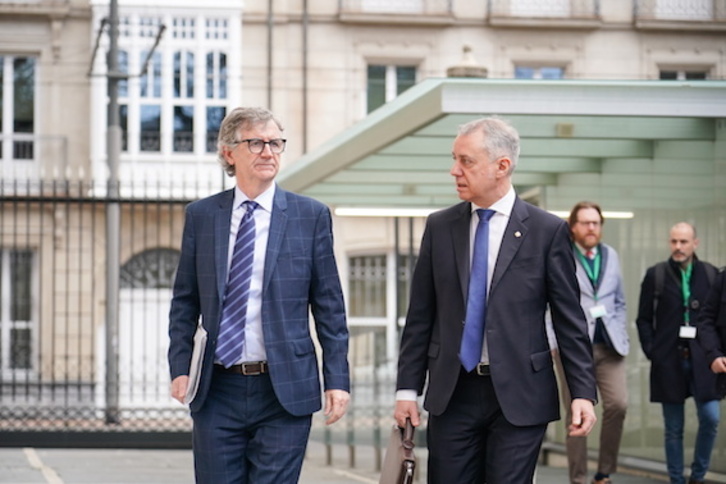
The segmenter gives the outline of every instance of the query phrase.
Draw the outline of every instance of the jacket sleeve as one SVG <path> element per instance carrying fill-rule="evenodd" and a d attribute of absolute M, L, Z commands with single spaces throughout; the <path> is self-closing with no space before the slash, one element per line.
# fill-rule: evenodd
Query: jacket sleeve
<path fill-rule="evenodd" d="M 723 335 L 726 328 L 726 314 L 722 313 L 726 305 L 726 271 L 721 271 L 712 285 L 696 322 L 698 342 L 704 350 L 709 366 L 717 358 L 724 356 L 724 342 L 722 341 L 718 331 L 719 325 Z"/>
<path fill-rule="evenodd" d="M 596 402 L 597 398 L 591 342 L 588 334 L 587 323 L 580 303 L 578 282 L 575 273 L 575 264 L 570 243 L 569 230 L 563 221 L 556 229 L 547 254 L 547 275 L 548 299 L 554 330 L 559 348 L 559 352 L 572 398 L 583 398 Z"/>
<path fill-rule="evenodd" d="M 423 235 L 418 258 L 413 274 L 409 307 L 401 340 L 396 390 L 415 390 L 419 395 L 423 393 L 428 367 L 428 359 L 427 354 L 433 328 L 436 311 L 436 302 L 432 271 L 431 248 L 431 230 L 429 217 Z"/>
<path fill-rule="evenodd" d="M 201 312 L 196 269 L 194 217 L 191 210 L 187 206 L 183 232 L 181 253 L 173 290 L 169 319 L 169 334 L 170 340 L 168 354 L 169 366 L 172 380 L 181 375 L 188 375 L 193 345 L 194 334 Z"/>
<path fill-rule="evenodd" d="M 322 351 L 323 366 L 322 371 L 325 390 L 338 389 L 350 392 L 350 384 L 348 360 L 348 332 L 343 295 L 333 249 L 332 221 L 329 209 L 324 206 L 318 213 L 316 224 L 314 247 L 313 274 L 310 290 L 310 305 L 316 328 L 317 335 Z"/>
<path fill-rule="evenodd" d="M 652 268 L 647 271 L 641 284 L 638 314 L 636 320 L 637 329 L 642 350 L 648 359 L 652 359 L 652 348 L 655 330 L 654 297 L 655 297 L 654 280 L 654 271 Z"/>

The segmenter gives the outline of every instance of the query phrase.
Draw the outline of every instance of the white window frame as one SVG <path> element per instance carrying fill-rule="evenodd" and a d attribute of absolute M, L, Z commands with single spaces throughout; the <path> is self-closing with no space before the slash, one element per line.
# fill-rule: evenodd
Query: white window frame
<path fill-rule="evenodd" d="M 39 334 L 37 293 L 38 295 L 38 256 L 37 251 L 25 248 L 1 247 L 0 252 L 0 277 L 3 281 L 0 285 L 0 297 L 2 301 L 0 308 L 0 377 L 4 380 L 24 381 L 35 377 L 37 373 L 38 361 Z M 31 270 L 28 276 L 31 290 L 30 299 L 30 321 L 14 321 L 10 320 L 13 295 L 10 277 L 10 254 L 14 251 L 22 251 L 31 251 Z M 11 344 L 11 332 L 16 329 L 30 329 L 30 368 L 12 368 L 10 359 L 12 351 Z"/>
<path fill-rule="evenodd" d="M 384 89 L 384 104 L 390 102 L 398 96 L 398 87 L 397 68 L 413 68 L 415 73 L 414 84 L 418 82 L 419 74 L 419 67 L 417 63 L 404 61 L 398 62 L 385 62 L 367 61 L 365 69 L 366 76 L 365 83 L 366 95 L 362 96 L 365 99 L 364 114 L 368 114 L 368 99 L 367 92 L 370 81 L 368 74 L 368 68 L 371 66 L 385 66 Z"/>
<path fill-rule="evenodd" d="M 210 1 L 192 7 L 189 1 L 166 6 L 162 0 L 148 0 L 149 5 L 123 5 L 119 11 L 120 23 L 119 49 L 128 52 L 128 87 L 119 100 L 119 105 L 127 108 L 126 142 L 120 156 L 119 176 L 122 182 L 142 179 L 150 182 L 168 179 L 169 170 L 173 170 L 177 176 L 216 186 L 222 178 L 218 164 L 208 162 L 214 154 L 207 151 L 207 109 L 213 107 L 228 111 L 241 103 L 241 57 L 238 53 L 241 42 L 241 9 L 229 2 Z M 99 52 L 94 61 L 92 84 L 91 152 L 94 173 L 105 177 L 107 173 L 106 133 L 107 129 L 106 106 L 107 93 L 105 75 L 107 68 L 104 52 L 108 49 L 108 36 L 102 36 Z M 167 27 L 155 52 L 161 56 L 161 96 L 140 96 L 140 79 L 134 76 L 141 72 L 145 52 L 153 47 L 158 27 L 161 23 Z M 142 105 L 159 105 L 161 112 L 159 151 L 140 151 L 141 122 L 140 109 Z M 174 97 L 174 53 L 180 51 L 194 53 L 194 66 L 193 77 L 194 97 Z M 192 151 L 174 151 L 174 106 L 193 107 Z M 211 98 L 206 95 L 207 73 L 206 59 L 208 53 L 225 54 L 226 97 L 220 97 L 218 87 L 220 73 L 215 73 L 215 93 Z M 107 13 L 107 6 L 96 0 L 93 13 L 95 25 L 99 25 Z"/>
<path fill-rule="evenodd" d="M 0 138 L 2 145 L 0 155 L 0 179 L 25 178 L 36 178 L 39 170 L 38 153 L 37 132 L 39 96 L 38 84 L 40 63 L 37 55 L 0 54 L 3 63 L 2 67 L 3 73 L 2 125 L 0 125 Z M 15 133 L 13 124 L 15 119 L 14 88 L 14 68 L 13 61 L 18 58 L 30 58 L 35 60 L 34 71 L 34 110 L 33 114 L 34 128 L 32 133 Z M 31 158 L 15 158 L 15 142 L 30 142 L 33 150 Z"/>

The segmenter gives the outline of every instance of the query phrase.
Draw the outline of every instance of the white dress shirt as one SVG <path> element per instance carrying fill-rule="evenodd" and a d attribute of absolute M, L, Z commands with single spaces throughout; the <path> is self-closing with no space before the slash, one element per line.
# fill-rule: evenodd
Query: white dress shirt
<path fill-rule="evenodd" d="M 491 282 L 505 231 L 510 219 L 516 197 L 514 189 L 512 186 L 507 194 L 489 207 L 478 207 L 472 203 L 472 213 L 481 208 L 487 208 L 496 212 L 489 221 L 488 259 L 487 290 L 487 295 L 491 287 Z M 474 242 L 476 231 L 479 221 L 478 217 L 473 213 L 471 218 L 470 231 L 470 265 L 472 261 Z M 485 331 L 481 362 L 489 364 L 487 339 Z"/>
<path fill-rule="evenodd" d="M 489 222 L 489 231 L 487 289 L 489 291 L 493 274 L 505 231 L 510 219 L 516 197 L 516 194 L 512 186 L 507 194 L 489 207 L 481 207 L 471 204 L 472 215 L 470 225 L 470 265 L 472 261 L 474 242 L 477 227 L 479 222 L 479 218 L 475 211 L 481 208 L 487 208 L 495 211 Z M 415 390 L 401 389 L 396 392 L 396 400 L 403 400 L 414 401 L 418 398 Z M 485 333 L 481 362 L 488 363 L 488 351 L 486 333 Z"/>
<path fill-rule="evenodd" d="M 276 185 L 274 184 L 254 200 L 259 205 L 254 212 L 255 230 L 255 243 L 252 274 L 246 314 L 245 339 L 242 353 L 236 363 L 260 361 L 266 360 L 266 354 L 263 335 L 261 310 L 262 306 L 262 289 L 266 251 L 268 241 L 271 216 Z M 241 205 L 251 199 L 235 185 L 233 207 L 230 226 L 228 258 L 227 264 L 228 272 L 230 267 L 239 224 L 246 210 Z"/>

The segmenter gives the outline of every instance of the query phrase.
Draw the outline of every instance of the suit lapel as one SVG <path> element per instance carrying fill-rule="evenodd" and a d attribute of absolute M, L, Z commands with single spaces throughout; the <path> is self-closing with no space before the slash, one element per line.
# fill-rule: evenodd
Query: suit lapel
<path fill-rule="evenodd" d="M 495 289 L 510 264 L 516 255 L 527 235 L 528 228 L 526 221 L 529 216 L 526 204 L 517 197 L 514 204 L 508 225 L 505 229 L 497 260 L 491 282 L 490 295 Z"/>
<path fill-rule="evenodd" d="M 600 270 L 597 283 L 599 289 L 602 285 L 603 279 L 606 273 L 607 266 L 608 262 L 608 252 L 603 244 L 598 244 L 598 250 L 600 254 L 601 265 L 600 266 Z"/>
<path fill-rule="evenodd" d="M 270 223 L 269 235 L 265 260 L 265 264 L 263 278 L 263 294 L 268 286 L 277 263 L 282 243 L 287 227 L 288 218 L 287 211 L 287 199 L 286 192 L 278 187 L 276 187 L 273 202 L 273 206 Z"/>
<path fill-rule="evenodd" d="M 470 268 L 470 236 L 471 212 L 471 206 L 469 201 L 460 205 L 460 209 L 452 220 L 450 232 L 454 249 L 455 265 L 457 270 L 465 306 L 467 297 Z"/>
<path fill-rule="evenodd" d="M 228 267 L 228 258 L 231 218 L 234 199 L 234 190 L 232 189 L 223 193 L 219 199 L 219 206 L 214 215 L 214 233 L 215 263 L 217 278 L 217 289 L 220 302 L 224 300 Z"/>
<path fill-rule="evenodd" d="M 573 256 L 575 261 L 576 269 L 576 277 L 577 277 L 581 292 L 590 297 L 594 297 L 594 291 L 592 283 L 583 266 L 583 262 L 577 254 L 576 251 L 579 252 L 578 248 L 573 246 Z"/>

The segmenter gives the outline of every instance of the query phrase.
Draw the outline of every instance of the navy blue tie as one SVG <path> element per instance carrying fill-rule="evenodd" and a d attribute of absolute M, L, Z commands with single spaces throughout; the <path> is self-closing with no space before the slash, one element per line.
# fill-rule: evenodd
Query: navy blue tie
<path fill-rule="evenodd" d="M 229 271 L 216 350 L 216 358 L 223 365 L 228 368 L 241 358 L 245 337 L 244 332 L 248 299 L 253 266 L 255 235 L 254 211 L 259 205 L 253 201 L 246 201 L 242 204 L 247 209 L 239 225 Z"/>
<path fill-rule="evenodd" d="M 487 294 L 489 221 L 496 211 L 488 209 L 478 209 L 479 222 L 475 234 L 474 246 L 467 301 L 466 317 L 460 351 L 460 359 L 464 368 L 468 371 L 472 371 L 481 360 L 481 354 L 483 346 Z"/>

